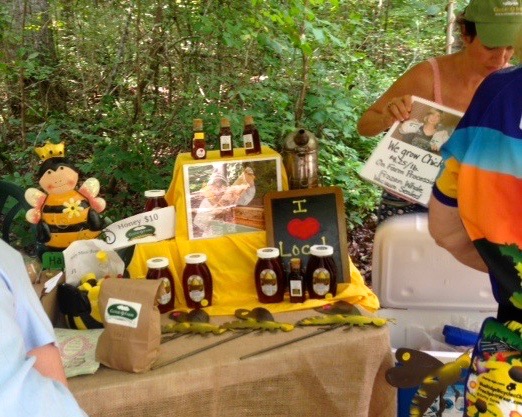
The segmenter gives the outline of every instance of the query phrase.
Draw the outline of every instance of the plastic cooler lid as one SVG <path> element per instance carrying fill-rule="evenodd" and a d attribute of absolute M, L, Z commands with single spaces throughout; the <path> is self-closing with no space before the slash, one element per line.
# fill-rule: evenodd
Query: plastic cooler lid
<path fill-rule="evenodd" d="M 496 311 L 497 305 L 493 297 L 488 274 L 476 271 L 460 263 L 445 250 L 437 245 L 428 233 L 427 213 L 416 213 L 392 217 L 381 223 L 377 229 L 374 240 L 372 266 L 372 286 L 380 301 L 382 307 L 403 308 L 486 311 Z"/>

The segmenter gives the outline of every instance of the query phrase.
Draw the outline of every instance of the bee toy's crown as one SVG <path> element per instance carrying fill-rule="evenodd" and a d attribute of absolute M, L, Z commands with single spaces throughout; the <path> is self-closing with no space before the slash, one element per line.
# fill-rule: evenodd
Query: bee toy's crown
<path fill-rule="evenodd" d="M 47 141 L 44 146 L 35 148 L 35 151 L 41 160 L 44 161 L 50 158 L 55 157 L 64 157 L 65 155 L 64 147 L 64 143 L 62 142 L 58 144 L 53 144 Z"/>

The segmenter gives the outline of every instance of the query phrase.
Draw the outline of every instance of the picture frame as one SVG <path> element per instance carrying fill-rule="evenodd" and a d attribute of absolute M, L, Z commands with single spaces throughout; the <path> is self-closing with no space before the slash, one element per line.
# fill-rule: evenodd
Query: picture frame
<path fill-rule="evenodd" d="M 282 261 L 286 267 L 293 256 L 301 259 L 301 264 L 305 267 L 309 257 L 311 246 L 315 244 L 329 245 L 334 248 L 334 258 L 337 268 L 337 282 L 350 282 L 349 258 L 346 228 L 346 219 L 343 194 L 341 188 L 336 186 L 329 186 L 267 193 L 264 198 L 266 231 L 268 245 L 279 249 Z"/>
<path fill-rule="evenodd" d="M 442 163 L 440 148 L 448 140 L 462 117 L 463 113 L 419 97 L 412 96 L 412 108 L 409 119 L 401 122 L 397 120 L 380 141 L 362 168 L 359 173 L 361 177 L 410 202 L 427 206 L 433 185 Z"/>
<path fill-rule="evenodd" d="M 240 233 L 265 231 L 263 196 L 268 192 L 282 190 L 282 183 L 281 158 L 277 156 L 263 157 L 263 156 L 226 160 L 210 160 L 197 163 L 184 165 L 183 172 L 189 240 L 215 238 Z"/>

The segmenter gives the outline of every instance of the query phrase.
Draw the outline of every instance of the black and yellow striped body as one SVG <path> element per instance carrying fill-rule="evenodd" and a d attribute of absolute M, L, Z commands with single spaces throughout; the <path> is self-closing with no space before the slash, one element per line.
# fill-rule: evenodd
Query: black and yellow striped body
<path fill-rule="evenodd" d="M 87 239 L 91 239 L 95 238 L 99 235 L 100 231 L 91 230 L 88 221 L 90 208 L 88 200 L 81 194 L 74 189 L 65 193 L 59 194 L 52 194 L 48 196 L 42 208 L 42 217 L 41 221 L 47 225 L 49 237 L 45 244 L 49 250 L 62 250 L 68 247 L 73 241 Z"/>

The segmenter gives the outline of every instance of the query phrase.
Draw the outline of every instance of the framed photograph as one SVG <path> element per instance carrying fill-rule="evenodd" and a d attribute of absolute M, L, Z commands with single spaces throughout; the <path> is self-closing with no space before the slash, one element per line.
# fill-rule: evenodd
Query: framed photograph
<path fill-rule="evenodd" d="M 265 230 L 263 197 L 268 192 L 282 190 L 281 160 L 280 156 L 254 158 L 250 157 L 240 160 L 232 160 L 208 161 L 200 163 L 184 165 L 183 169 L 189 239 L 205 239 L 219 237 L 232 234 L 259 231 Z"/>
<path fill-rule="evenodd" d="M 409 119 L 402 122 L 398 122 L 393 125 L 389 132 L 389 136 L 423 150 L 439 155 L 441 146 L 447 141 L 462 117 L 462 113 L 456 111 L 433 102 L 417 97 L 413 97 L 412 109 Z"/>
<path fill-rule="evenodd" d="M 427 100 L 413 96 L 412 109 L 409 119 L 402 122 L 395 122 L 374 150 L 360 172 L 362 177 L 384 188 L 389 192 L 412 202 L 427 206 L 433 184 L 438 174 L 442 160 L 440 149 L 449 138 L 462 117 L 463 113 Z"/>
<path fill-rule="evenodd" d="M 265 215 L 268 246 L 278 247 L 283 261 L 286 267 L 292 257 L 299 257 L 304 268 L 309 258 L 311 246 L 315 244 L 330 245 L 335 249 L 333 257 L 337 268 L 337 282 L 350 282 L 350 278 L 344 200 L 341 188 L 334 186 L 266 193 L 265 198 Z"/>

